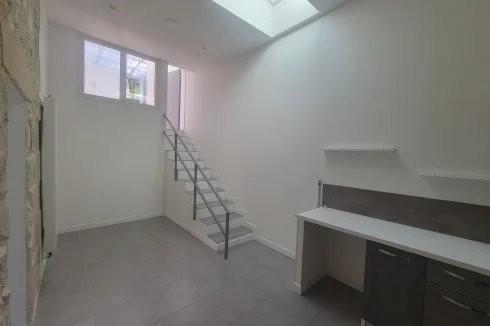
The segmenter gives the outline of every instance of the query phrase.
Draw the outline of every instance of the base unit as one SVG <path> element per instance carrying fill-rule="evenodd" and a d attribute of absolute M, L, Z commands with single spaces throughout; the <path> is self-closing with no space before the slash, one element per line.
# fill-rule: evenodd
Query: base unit
<path fill-rule="evenodd" d="M 486 326 L 490 325 L 490 306 L 484 303 L 438 286 L 433 284 L 427 283 L 425 295 L 425 306 L 424 311 L 423 326 Z"/>
<path fill-rule="evenodd" d="M 363 320 L 377 326 L 420 326 L 422 321 L 426 263 L 426 259 L 420 256 L 373 242 L 368 242 L 366 249 L 366 258 L 364 292 Z"/>

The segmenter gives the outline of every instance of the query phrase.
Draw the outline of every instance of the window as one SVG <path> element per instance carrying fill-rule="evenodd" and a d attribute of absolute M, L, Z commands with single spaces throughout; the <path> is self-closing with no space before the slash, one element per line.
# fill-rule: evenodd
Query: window
<path fill-rule="evenodd" d="M 100 42 L 89 40 L 84 40 L 84 71 L 83 94 L 119 100 L 125 102 L 152 106 L 156 106 L 156 61 L 145 58 L 130 51 Z"/>
<path fill-rule="evenodd" d="M 155 106 L 155 75 L 156 67 L 154 62 L 130 54 L 126 54 L 126 100 L 134 103 L 145 104 Z"/>
<path fill-rule="evenodd" d="M 84 79 L 84 93 L 87 94 L 116 99 L 120 99 L 120 67 L 121 55 L 120 51 L 98 44 L 89 41 L 85 41 Z"/>

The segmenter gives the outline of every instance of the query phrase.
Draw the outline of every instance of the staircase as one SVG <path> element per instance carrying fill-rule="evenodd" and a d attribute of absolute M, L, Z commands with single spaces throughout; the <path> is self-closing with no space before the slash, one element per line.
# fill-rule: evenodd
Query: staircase
<path fill-rule="evenodd" d="M 167 217 L 195 236 L 214 250 L 219 251 L 225 250 L 225 258 L 227 258 L 227 248 L 249 241 L 254 239 L 253 230 L 245 226 L 243 215 L 236 212 L 234 202 L 228 199 L 226 191 L 220 187 L 219 180 L 213 176 L 212 171 L 206 165 L 205 161 L 200 156 L 194 145 L 182 131 L 178 131 L 177 146 L 178 155 L 177 160 L 177 172 L 175 168 L 176 155 L 173 149 L 175 145 L 175 129 L 169 129 L 164 132 L 166 161 L 165 168 L 165 209 Z M 228 245 L 226 241 L 226 215 L 229 211 L 229 222 Z M 197 186 L 200 191 L 194 191 L 194 175 L 197 172 Z M 201 170 L 195 171 L 195 162 L 200 166 Z M 189 151 L 186 150 L 180 140 L 184 142 Z M 190 176 L 184 167 L 188 169 Z M 212 191 L 210 183 L 214 189 Z M 207 177 L 205 179 L 202 173 Z M 195 160 L 192 159 L 191 154 Z"/>

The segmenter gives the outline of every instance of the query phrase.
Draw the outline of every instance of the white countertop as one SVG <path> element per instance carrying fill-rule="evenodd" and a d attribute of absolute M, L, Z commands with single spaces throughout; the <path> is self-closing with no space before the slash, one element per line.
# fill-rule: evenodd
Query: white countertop
<path fill-rule="evenodd" d="M 490 277 L 490 245 L 478 242 L 430 231 L 412 227 L 364 216 L 327 208 L 320 207 L 309 211 L 297 214 L 297 218 L 369 240 L 407 251 L 422 256 L 476 272 Z"/>

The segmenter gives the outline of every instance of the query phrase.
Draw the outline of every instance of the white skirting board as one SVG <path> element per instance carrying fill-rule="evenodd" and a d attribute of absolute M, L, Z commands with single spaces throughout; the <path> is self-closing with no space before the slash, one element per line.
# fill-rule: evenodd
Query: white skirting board
<path fill-rule="evenodd" d="M 292 259 L 296 259 L 296 253 L 285 248 L 277 244 L 262 237 L 258 236 L 256 236 L 256 240 L 261 243 L 274 250 Z"/>
<path fill-rule="evenodd" d="M 307 290 L 318 282 L 328 274 L 326 273 L 321 273 L 315 277 L 302 287 L 301 285 L 296 282 L 293 282 L 293 291 L 301 295 Z"/>
<path fill-rule="evenodd" d="M 115 219 L 104 221 L 85 224 L 61 228 L 56 229 L 58 234 L 79 231 L 94 228 L 106 226 L 123 223 L 152 218 L 164 216 L 164 213 L 152 213 L 154 214 L 149 214 L 138 216 L 130 217 Z"/>

